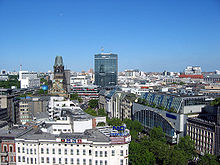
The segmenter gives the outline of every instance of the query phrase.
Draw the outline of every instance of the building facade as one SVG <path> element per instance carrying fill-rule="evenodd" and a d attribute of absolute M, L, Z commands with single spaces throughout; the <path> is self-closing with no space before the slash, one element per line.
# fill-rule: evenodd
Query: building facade
<path fill-rule="evenodd" d="M 114 164 L 121 165 L 128 165 L 128 142 L 121 140 L 121 142 L 118 138 L 113 140 L 103 134 L 97 130 L 86 130 L 85 133 L 79 134 L 63 134 L 56 137 L 55 135 L 44 133 L 27 134 L 23 136 L 16 139 L 16 153 L 17 165 L 29 164 L 44 165 L 59 164 L 63 164 L 74 165 L 72 164 L 81 165 L 110 165 Z"/>
<path fill-rule="evenodd" d="M 191 138 L 194 142 L 196 147 L 196 149 L 199 153 L 203 155 L 206 153 L 211 154 L 215 154 L 216 142 L 215 130 L 216 124 L 213 122 L 211 122 L 197 118 L 189 118 L 187 121 L 187 135 L 191 137 Z"/>
<path fill-rule="evenodd" d="M 39 80 L 37 72 L 20 71 L 19 71 L 19 78 L 20 84 L 20 88 L 27 88 L 40 87 L 40 78 Z"/>
<path fill-rule="evenodd" d="M 113 86 L 117 85 L 118 69 L 118 55 L 116 54 L 106 53 L 102 53 L 100 54 L 96 54 L 95 57 L 95 82 L 94 84 L 102 87 L 109 86 Z"/>
<path fill-rule="evenodd" d="M 87 100 L 94 99 L 98 99 L 99 97 L 99 93 L 98 93 L 99 91 L 97 86 L 95 85 L 75 85 L 71 87 L 71 89 L 70 93 L 77 93 L 82 99 Z"/>

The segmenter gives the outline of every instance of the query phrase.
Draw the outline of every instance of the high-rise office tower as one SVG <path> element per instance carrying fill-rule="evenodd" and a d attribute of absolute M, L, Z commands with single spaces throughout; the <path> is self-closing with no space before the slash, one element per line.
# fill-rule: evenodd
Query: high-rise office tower
<path fill-rule="evenodd" d="M 93 84 L 103 87 L 109 86 L 113 86 L 117 85 L 118 66 L 118 55 L 116 54 L 106 53 L 102 53 L 100 54 L 96 54 L 95 57 L 95 69 L 94 67 L 95 73 L 95 83 Z"/>

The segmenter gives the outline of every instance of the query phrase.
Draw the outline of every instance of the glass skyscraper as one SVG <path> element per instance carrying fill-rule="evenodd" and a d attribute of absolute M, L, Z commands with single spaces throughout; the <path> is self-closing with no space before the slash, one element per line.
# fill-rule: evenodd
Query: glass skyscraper
<path fill-rule="evenodd" d="M 95 85 L 97 85 L 103 87 L 109 86 L 113 86 L 117 85 L 118 66 L 118 55 L 116 54 L 106 53 L 102 53 L 100 54 L 96 54 L 95 57 Z"/>

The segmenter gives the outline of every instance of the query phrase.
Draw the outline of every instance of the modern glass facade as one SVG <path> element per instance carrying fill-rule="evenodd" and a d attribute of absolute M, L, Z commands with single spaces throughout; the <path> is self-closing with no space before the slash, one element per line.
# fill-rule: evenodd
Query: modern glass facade
<path fill-rule="evenodd" d="M 176 96 L 167 94 L 157 93 L 146 92 L 143 96 L 143 97 L 150 105 L 154 105 L 153 104 L 157 107 L 165 107 L 163 108 L 170 110 L 172 107 L 176 113 L 179 113 L 185 106 L 200 105 L 204 105 L 208 103 L 205 101 L 206 97 L 202 96 L 186 97 Z"/>
<path fill-rule="evenodd" d="M 102 87 L 109 86 L 113 86 L 117 85 L 118 66 L 118 55 L 116 54 L 106 53 L 102 53 L 100 54 L 96 54 L 95 57 L 95 85 L 101 86 Z"/>
<path fill-rule="evenodd" d="M 169 138 L 168 140 L 172 143 L 176 143 L 175 128 L 171 125 L 169 121 L 164 118 L 164 117 L 157 113 L 153 111 L 146 109 L 142 110 L 141 110 L 135 113 L 134 112 L 133 119 L 138 121 L 146 128 L 151 129 L 155 127 L 160 127 L 164 130 L 163 131 Z"/>

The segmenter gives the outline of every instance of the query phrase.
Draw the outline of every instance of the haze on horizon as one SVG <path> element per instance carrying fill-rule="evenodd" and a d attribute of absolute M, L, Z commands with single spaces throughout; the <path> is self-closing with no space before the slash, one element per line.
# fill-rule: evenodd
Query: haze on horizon
<path fill-rule="evenodd" d="M 126 69 L 139 69 L 146 72 L 167 70 L 170 71 L 183 71 L 187 65 L 197 65 L 201 66 L 203 71 L 213 71 L 220 68 L 220 0 L 186 0 L 182 1 L 170 0 L 139 0 L 135 1 L 113 0 L 108 1 L 98 0 L 91 1 L 87 0 L 81 1 L 64 0 L 66 1 L 56 0 L 51 1 L 47 0 L 34 1 L 36 0 L 0 0 L 0 50 L 1 60 L 0 69 L 13 70 L 19 70 L 19 65 L 22 64 L 24 70 L 37 71 L 47 71 L 52 69 L 56 55 L 62 56 L 66 67 L 74 71 L 88 70 L 93 67 L 94 61 L 94 54 L 101 53 L 101 47 L 104 47 L 105 52 L 110 52 L 118 54 L 119 60 L 119 71 Z"/>

